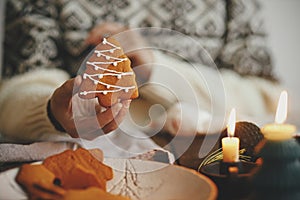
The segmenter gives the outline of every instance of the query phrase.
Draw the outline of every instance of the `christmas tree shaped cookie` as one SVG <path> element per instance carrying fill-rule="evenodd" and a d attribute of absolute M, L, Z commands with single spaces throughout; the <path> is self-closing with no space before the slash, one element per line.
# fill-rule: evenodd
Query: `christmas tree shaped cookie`
<path fill-rule="evenodd" d="M 135 79 L 135 75 L 131 67 L 131 63 L 128 57 L 124 53 L 120 45 L 115 39 L 111 38 L 104 38 L 102 42 L 96 46 L 93 53 L 86 62 L 86 69 L 83 75 L 83 81 L 80 87 L 79 96 L 82 98 L 87 99 L 98 98 L 99 104 L 104 107 L 109 107 L 115 104 L 120 100 L 133 99 L 138 97 L 138 90 L 137 85 Z"/>

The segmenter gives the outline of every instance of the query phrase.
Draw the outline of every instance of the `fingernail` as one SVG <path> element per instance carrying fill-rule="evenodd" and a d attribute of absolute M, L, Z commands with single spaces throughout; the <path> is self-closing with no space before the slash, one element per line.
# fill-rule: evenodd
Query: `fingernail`
<path fill-rule="evenodd" d="M 113 108 L 113 113 L 114 115 L 118 114 L 122 107 L 122 104 L 120 103 L 118 103 L 114 105 Z"/>
<path fill-rule="evenodd" d="M 77 75 L 75 78 L 74 82 L 75 86 L 79 86 L 81 84 L 82 80 L 82 79 L 81 75 Z"/>
<path fill-rule="evenodd" d="M 123 102 L 123 105 L 125 108 L 129 108 L 131 103 L 131 100 L 127 100 Z"/>

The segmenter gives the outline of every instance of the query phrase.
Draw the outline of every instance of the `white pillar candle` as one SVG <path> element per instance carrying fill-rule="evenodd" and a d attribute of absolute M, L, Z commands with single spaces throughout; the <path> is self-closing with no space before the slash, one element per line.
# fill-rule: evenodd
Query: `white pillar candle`
<path fill-rule="evenodd" d="M 235 137 L 226 137 L 222 139 L 222 143 L 223 157 L 223 162 L 238 162 L 239 160 L 239 138 Z"/>
<path fill-rule="evenodd" d="M 296 127 L 293 125 L 284 123 L 287 117 L 287 106 L 288 96 L 286 91 L 282 91 L 278 103 L 275 120 L 275 123 L 265 125 L 261 130 L 264 135 L 265 138 L 269 140 L 280 141 L 284 140 L 291 139 L 296 131 Z"/>
<path fill-rule="evenodd" d="M 231 113 L 230 114 L 227 126 L 227 131 L 228 137 L 223 138 L 222 141 L 222 148 L 223 158 L 223 162 L 238 162 L 239 160 L 239 147 L 240 141 L 238 137 L 234 137 L 235 126 L 236 120 L 236 116 L 235 109 L 232 109 Z"/>

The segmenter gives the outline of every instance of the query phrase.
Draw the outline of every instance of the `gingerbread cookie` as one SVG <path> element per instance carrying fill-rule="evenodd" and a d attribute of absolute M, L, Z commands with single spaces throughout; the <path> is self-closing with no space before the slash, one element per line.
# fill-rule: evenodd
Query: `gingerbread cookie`
<path fill-rule="evenodd" d="M 80 87 L 79 96 L 85 99 L 89 99 L 97 97 L 100 105 L 104 107 L 109 107 L 115 104 L 120 100 L 133 99 L 138 97 L 138 90 L 137 85 L 135 79 L 135 75 L 131 67 L 131 63 L 128 57 L 124 53 L 120 45 L 115 39 L 111 38 L 104 38 L 102 42 L 98 45 L 96 47 L 92 55 L 88 59 L 86 63 L 86 69 L 83 75 L 83 81 Z"/>
<path fill-rule="evenodd" d="M 59 199 L 65 194 L 65 190 L 62 188 L 54 184 L 56 179 L 55 175 L 43 165 L 39 164 L 32 164 L 34 165 L 28 164 L 24 164 L 20 169 L 16 177 L 16 182 L 20 184 L 25 191 L 27 192 L 29 199 Z"/>
<path fill-rule="evenodd" d="M 60 179 L 62 187 L 68 189 L 80 189 L 85 188 L 89 186 L 93 186 L 101 188 L 106 190 L 106 181 L 113 179 L 113 173 L 112 169 L 104 164 L 100 161 L 95 158 L 87 149 L 80 148 L 75 151 L 67 150 L 59 154 L 54 155 L 49 157 L 44 160 L 43 164 L 46 168 L 54 173 L 56 177 Z"/>
<path fill-rule="evenodd" d="M 113 172 L 112 168 L 102 163 L 103 156 L 101 151 L 98 149 L 87 150 L 82 148 L 75 150 L 67 150 L 61 153 L 49 157 L 44 160 L 42 164 L 23 164 L 16 177 L 17 183 L 21 185 L 28 195 L 29 199 L 48 199 L 67 200 L 82 199 L 129 200 L 129 198 L 111 194 L 106 191 L 106 182 L 113 178 Z"/>

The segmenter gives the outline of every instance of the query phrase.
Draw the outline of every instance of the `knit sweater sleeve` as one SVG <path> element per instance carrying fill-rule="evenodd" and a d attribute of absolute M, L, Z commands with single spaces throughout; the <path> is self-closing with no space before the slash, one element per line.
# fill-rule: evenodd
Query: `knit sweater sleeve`
<path fill-rule="evenodd" d="M 24 143 L 37 141 L 58 140 L 62 137 L 68 137 L 68 134 L 57 131 L 49 119 L 47 112 L 47 103 L 55 89 L 68 79 L 68 75 L 63 71 L 56 69 L 39 69 L 20 75 L 14 77 L 8 80 L 4 80 L 0 87 L 0 130 L 1 140 L 20 143 Z"/>

